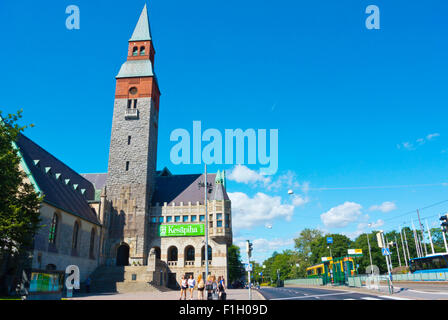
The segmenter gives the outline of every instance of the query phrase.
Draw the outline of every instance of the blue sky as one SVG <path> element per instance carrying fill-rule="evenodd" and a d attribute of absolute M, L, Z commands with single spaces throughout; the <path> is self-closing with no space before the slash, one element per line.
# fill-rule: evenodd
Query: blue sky
<path fill-rule="evenodd" d="M 156 56 L 155 68 L 161 91 L 158 160 L 158 168 L 166 166 L 174 173 L 202 172 L 202 165 L 174 165 L 170 163 L 170 134 L 176 127 L 191 130 L 193 120 L 200 120 L 204 129 L 279 129 L 279 172 L 268 181 L 258 175 L 259 165 L 241 167 L 231 177 L 247 183 L 228 180 L 228 191 L 236 196 L 241 207 L 250 206 L 251 212 L 240 212 L 234 237 L 237 242 L 248 238 L 255 241 L 256 258 L 260 260 L 277 250 L 292 247 L 291 239 L 305 227 L 316 227 L 328 232 L 342 232 L 352 236 L 366 230 L 365 223 L 383 221 L 382 229 L 389 230 L 417 216 L 406 212 L 448 199 L 448 187 L 440 184 L 448 181 L 448 142 L 446 128 L 448 93 L 448 50 L 446 13 L 448 9 L 446 1 L 326 1 L 209 1 L 153 1 L 148 5 Z M 24 121 L 37 125 L 26 134 L 78 172 L 106 172 L 116 74 L 127 55 L 127 44 L 145 1 L 91 1 L 81 0 L 48 2 L 6 0 L 0 3 L 0 12 L 2 77 L 0 81 L 0 110 L 6 113 L 24 108 Z M 73 4 L 79 6 L 81 15 L 81 30 L 67 30 L 65 8 Z M 365 8 L 371 4 L 378 5 L 381 16 L 381 30 L 367 30 Z M 422 211 L 422 216 L 434 216 L 448 209 L 448 202 Z M 318 190 L 323 187 L 336 188 L 384 186 L 406 185 L 402 188 L 374 188 L 342 190 Z M 224 168 L 231 174 L 234 166 L 210 166 L 211 171 Z M 251 205 L 264 202 L 272 205 L 261 209 Z M 371 206 L 384 204 L 382 210 L 370 211 Z M 250 215 L 257 223 L 240 222 Z M 239 208 L 235 203 L 234 214 L 237 219 Z M 295 197 L 287 194 L 288 189 L 294 189 Z M 414 187 L 421 184 L 439 184 L 434 186 Z M 272 224 L 272 229 L 265 229 L 265 223 Z"/>

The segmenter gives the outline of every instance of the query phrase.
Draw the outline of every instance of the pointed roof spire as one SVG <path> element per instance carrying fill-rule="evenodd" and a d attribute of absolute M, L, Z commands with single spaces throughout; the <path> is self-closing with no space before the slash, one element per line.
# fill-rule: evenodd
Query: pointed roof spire
<path fill-rule="evenodd" d="M 147 8 L 146 3 L 141 13 L 140 17 L 132 35 L 131 39 L 128 41 L 141 41 L 152 40 L 151 35 Z"/>

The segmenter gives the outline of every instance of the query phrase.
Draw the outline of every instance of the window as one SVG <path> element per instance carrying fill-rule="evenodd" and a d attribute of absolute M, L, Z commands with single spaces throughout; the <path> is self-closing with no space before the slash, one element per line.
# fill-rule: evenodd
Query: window
<path fill-rule="evenodd" d="M 49 236 L 49 242 L 52 244 L 56 244 L 56 240 L 58 228 L 58 215 L 55 213 L 54 213 L 50 229 Z"/>
<path fill-rule="evenodd" d="M 157 221 L 157 217 L 151 217 L 151 221 L 152 223 L 156 223 Z"/>
<path fill-rule="evenodd" d="M 127 108 L 130 109 L 132 105 L 132 100 L 130 99 L 129 98 Z"/>
<path fill-rule="evenodd" d="M 197 220 L 197 216 L 196 215 L 192 215 L 191 218 L 191 222 L 196 222 Z"/>
<path fill-rule="evenodd" d="M 226 228 L 230 228 L 230 214 L 225 214 L 225 226 Z"/>
<path fill-rule="evenodd" d="M 166 216 L 166 220 L 167 224 L 168 222 L 172 222 L 172 216 Z"/>
<path fill-rule="evenodd" d="M 209 217 L 209 227 L 212 228 L 213 228 L 213 214 L 210 214 Z"/>
<path fill-rule="evenodd" d="M 186 261 L 194 261 L 195 259 L 195 250 L 193 246 L 189 246 L 185 249 L 185 253 Z"/>
<path fill-rule="evenodd" d="M 175 222 L 180 222 L 181 221 L 181 217 L 179 216 L 175 216 Z"/>
<path fill-rule="evenodd" d="M 72 249 L 77 249 L 78 241 L 79 227 L 79 223 L 77 222 L 76 221 L 74 227 L 73 232 L 72 245 Z"/>
<path fill-rule="evenodd" d="M 186 216 L 183 216 L 183 222 L 188 222 L 188 216 L 184 215 Z"/>
<path fill-rule="evenodd" d="M 138 56 L 138 47 L 133 47 L 133 50 L 132 55 L 134 56 Z"/>
<path fill-rule="evenodd" d="M 159 223 L 163 223 L 164 220 L 162 216 L 160 217 L 159 218 Z"/>
<path fill-rule="evenodd" d="M 132 100 L 134 101 L 134 109 L 138 108 L 137 107 L 137 99 Z"/>
<path fill-rule="evenodd" d="M 204 222 L 205 220 L 205 215 L 201 215 L 200 214 L 199 219 L 200 222 Z"/>
<path fill-rule="evenodd" d="M 140 54 L 141 56 L 145 55 L 145 48 L 143 45 L 140 49 Z"/>
<path fill-rule="evenodd" d="M 170 247 L 168 250 L 168 261 L 177 261 L 178 259 L 178 252 L 177 247 Z"/>
<path fill-rule="evenodd" d="M 223 217 L 222 213 L 218 213 L 217 216 L 217 227 L 222 227 L 223 225 Z"/>
<path fill-rule="evenodd" d="M 131 141 L 131 136 L 128 136 L 128 145 L 130 145 Z"/>
<path fill-rule="evenodd" d="M 130 170 L 129 169 L 129 161 L 126 161 L 126 171 Z"/>

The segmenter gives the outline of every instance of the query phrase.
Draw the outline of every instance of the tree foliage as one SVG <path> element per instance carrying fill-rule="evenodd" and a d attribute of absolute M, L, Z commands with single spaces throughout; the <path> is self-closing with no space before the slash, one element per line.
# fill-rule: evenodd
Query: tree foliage
<path fill-rule="evenodd" d="M 9 255 L 15 252 L 19 252 L 32 244 L 32 240 L 35 233 L 39 227 L 39 207 L 42 200 L 42 197 L 36 193 L 33 186 L 29 183 L 26 175 L 20 168 L 20 158 L 18 150 L 13 145 L 19 135 L 27 126 L 20 126 L 16 123 L 21 116 L 21 110 L 16 114 L 10 114 L 4 119 L 0 117 L 0 253 L 3 255 Z"/>
<path fill-rule="evenodd" d="M 228 266 L 229 278 L 229 282 L 232 283 L 237 280 L 241 279 L 244 275 L 244 268 L 241 259 L 240 249 L 237 245 L 232 245 L 228 247 Z"/>

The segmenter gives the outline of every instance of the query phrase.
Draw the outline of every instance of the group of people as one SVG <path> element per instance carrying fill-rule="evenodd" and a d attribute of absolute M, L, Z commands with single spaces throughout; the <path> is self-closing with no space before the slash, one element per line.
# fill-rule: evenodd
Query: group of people
<path fill-rule="evenodd" d="M 198 292 L 198 300 L 204 300 L 204 290 L 207 295 L 207 300 L 226 300 L 226 290 L 225 281 L 223 276 L 219 276 L 217 280 L 215 276 L 209 275 L 204 283 L 203 275 L 199 275 L 197 282 L 191 274 L 187 279 L 187 275 L 182 275 L 180 283 L 181 288 L 180 297 L 179 301 L 183 299 L 186 300 L 187 298 L 187 289 L 190 293 L 189 299 L 193 300 L 194 289 L 197 288 Z"/>

